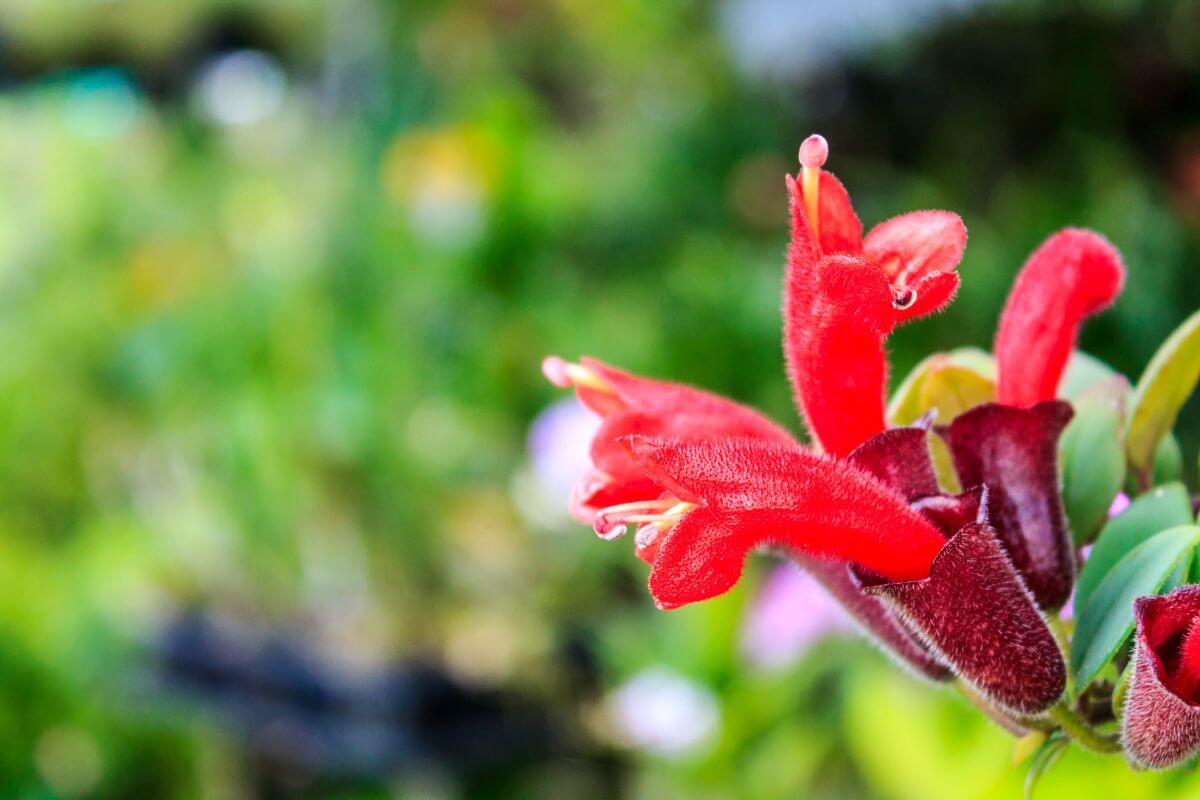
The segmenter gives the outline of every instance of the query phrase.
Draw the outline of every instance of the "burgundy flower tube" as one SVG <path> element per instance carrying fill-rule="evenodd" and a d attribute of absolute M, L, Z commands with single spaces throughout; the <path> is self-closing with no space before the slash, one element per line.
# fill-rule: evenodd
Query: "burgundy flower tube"
<path fill-rule="evenodd" d="M 1058 609 L 1070 597 L 1075 575 L 1074 555 L 1062 502 L 1058 475 L 1057 444 L 1060 435 L 1073 413 L 1068 403 L 1048 400 L 1027 409 L 993 403 L 981 405 L 959 416 L 948 426 L 938 430 L 950 447 L 956 470 L 964 486 L 986 486 L 989 494 L 989 517 L 1012 560 L 1042 609 Z"/>
<path fill-rule="evenodd" d="M 1136 625 L 1134 665 L 1124 711 L 1123 738 L 1127 757 L 1133 764 L 1156 769 L 1169 767 L 1194 755 L 1200 748 L 1200 602 L 1200 585 L 1183 586 L 1165 596 L 1138 598 L 1134 605 Z"/>
<path fill-rule="evenodd" d="M 1018 716 L 1039 714 L 1054 704 L 1065 690 L 1066 673 L 1061 651 L 991 526 L 982 521 L 967 525 L 949 540 L 935 560 L 929 578 L 904 582 L 884 582 L 866 586 L 864 592 L 883 598 L 943 662 L 997 706 Z"/>

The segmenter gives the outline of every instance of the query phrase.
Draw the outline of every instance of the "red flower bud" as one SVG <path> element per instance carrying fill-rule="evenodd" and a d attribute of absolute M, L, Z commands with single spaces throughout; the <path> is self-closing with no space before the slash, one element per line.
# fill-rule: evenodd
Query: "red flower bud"
<path fill-rule="evenodd" d="M 1057 388 L 1084 318 L 1107 307 L 1119 293 L 1124 283 L 1124 271 L 1118 251 L 1104 238 L 1088 230 L 1066 229 L 1048 238 L 1030 257 L 1017 277 L 1001 317 L 994 346 L 998 373 L 997 399 L 1002 404 L 1027 406 L 1057 397 Z"/>

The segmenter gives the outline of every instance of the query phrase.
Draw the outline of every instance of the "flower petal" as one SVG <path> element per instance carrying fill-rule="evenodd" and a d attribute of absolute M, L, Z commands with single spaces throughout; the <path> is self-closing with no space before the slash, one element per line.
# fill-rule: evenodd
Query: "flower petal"
<path fill-rule="evenodd" d="M 998 367 L 998 401 L 1009 405 L 1026 406 L 1056 397 L 1059 383 L 1084 318 L 1107 307 L 1119 293 L 1124 283 L 1124 271 L 1118 251 L 1104 238 L 1088 230 L 1066 229 L 1048 238 L 1030 257 L 1018 275 L 1001 317 L 994 348 Z"/>
<path fill-rule="evenodd" d="M 846 189 L 834 175 L 826 170 L 821 172 L 818 202 L 819 226 L 819 244 L 822 255 L 838 253 L 860 254 L 862 250 L 862 225 L 853 208 Z"/>
<path fill-rule="evenodd" d="M 909 286 L 916 295 L 915 301 L 909 307 L 897 309 L 898 325 L 941 311 L 954 298 L 960 283 L 960 278 L 956 271 L 930 273 Z"/>
<path fill-rule="evenodd" d="M 726 398 L 683 385 L 641 378 L 590 358 L 583 358 L 581 363 L 599 378 L 608 391 L 580 386 L 577 394 L 593 408 L 606 408 L 607 412 L 591 443 L 591 457 L 594 468 L 577 487 L 572 500 L 573 514 L 587 522 L 602 507 L 654 498 L 660 489 L 630 456 L 624 440 L 633 435 L 679 439 L 732 436 L 792 443 L 792 435 L 756 411 Z"/>
<path fill-rule="evenodd" d="M 1073 551 L 1060 494 L 1057 457 L 1057 440 L 1073 413 L 1068 403 L 1050 400 L 1027 409 L 988 403 L 970 410 L 939 431 L 950 448 L 958 474 L 964 486 L 986 486 L 988 490 L 988 514 L 1012 560 L 1043 608 L 1059 608 L 1067 599 L 1073 586 L 1075 567 Z"/>
<path fill-rule="evenodd" d="M 867 586 L 864 591 L 882 597 L 958 675 L 999 706 L 1019 714 L 1038 714 L 1054 704 L 1065 690 L 1066 670 L 1059 647 L 1000 543 L 995 530 L 986 524 L 973 522 L 950 539 L 934 561 L 930 576 L 923 580 Z"/>
<path fill-rule="evenodd" d="M 1171 688 L 1170 671 L 1177 660 L 1180 643 L 1189 628 L 1200 615 L 1200 586 L 1183 586 L 1166 596 L 1138 598 L 1134 604 L 1136 626 L 1134 664 L 1123 716 L 1123 740 L 1128 758 L 1133 764 L 1158 769 L 1169 767 L 1200 752 L 1200 706 L 1182 697 Z"/>
<path fill-rule="evenodd" d="M 867 258 L 881 268 L 894 286 L 910 287 L 931 274 L 954 271 L 962 258 L 967 238 L 967 231 L 960 217 L 952 212 L 931 210 L 906 213 L 875 226 L 864 239 L 862 249 Z"/>
<path fill-rule="evenodd" d="M 785 353 L 795 396 L 814 440 L 828 452 L 842 456 L 885 428 L 884 401 L 887 368 L 883 343 L 896 323 L 890 288 L 879 270 L 863 259 L 842 255 L 829 257 L 819 262 L 813 283 L 790 267 L 785 298 Z M 806 308 L 800 298 L 810 285 L 812 301 Z"/>
<path fill-rule="evenodd" d="M 748 551 L 763 543 L 778 544 L 807 555 L 846 559 L 888 578 L 923 577 L 944 540 L 936 529 L 877 479 L 847 462 L 816 454 L 797 446 L 749 440 L 658 441 L 633 438 L 630 450 L 652 479 L 681 500 L 697 504 L 666 534 L 650 577 L 650 589 L 661 607 L 670 608 L 722 594 L 737 582 Z"/>

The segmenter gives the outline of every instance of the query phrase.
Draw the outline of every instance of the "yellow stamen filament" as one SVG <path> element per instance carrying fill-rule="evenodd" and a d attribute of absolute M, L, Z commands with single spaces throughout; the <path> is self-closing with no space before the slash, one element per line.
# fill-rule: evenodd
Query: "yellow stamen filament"
<path fill-rule="evenodd" d="M 671 528 L 682 514 L 694 507 L 694 503 L 680 502 L 659 514 L 636 514 L 623 517 L 623 521 L 640 525 L 653 524 L 661 530 Z"/>

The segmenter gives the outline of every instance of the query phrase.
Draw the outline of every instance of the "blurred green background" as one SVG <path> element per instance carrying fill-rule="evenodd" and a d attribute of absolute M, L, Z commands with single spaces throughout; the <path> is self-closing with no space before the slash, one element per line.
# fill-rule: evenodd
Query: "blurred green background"
<path fill-rule="evenodd" d="M 778 306 L 787 217 L 783 178 L 804 135 L 820 130 L 866 224 L 926 206 L 959 211 L 970 231 L 960 296 L 945 315 L 900 330 L 891 341 L 895 382 L 928 351 L 989 342 L 1004 296 L 1023 258 L 1052 230 L 1071 223 L 1101 230 L 1124 252 L 1131 280 L 1116 309 L 1087 326 L 1082 346 L 1134 377 L 1159 343 L 1200 301 L 1200 6 L 1193 2 L 887 0 L 480 0 L 476 2 L 353 0 L 2 0 L 0 23 L 0 792 L 4 798 L 1016 798 L 1025 772 L 1011 765 L 1012 741 L 952 694 L 923 687 L 852 636 L 820 628 L 765 666 L 745 641 L 771 562 L 760 558 L 730 596 L 671 614 L 654 611 L 630 544 L 604 544 L 564 515 L 561 480 L 582 437 L 570 405 L 557 405 L 541 438 L 527 439 L 532 420 L 562 398 L 538 373 L 543 354 L 593 355 L 638 372 L 697 384 L 757 405 L 798 430 L 781 364 Z M 1197 797 L 1200 777 L 1133 774 L 1119 761 L 1072 752 L 1041 785 L 1045 797 Z M 1193 400 L 1178 429 L 1194 490 L 1200 410 Z"/>

